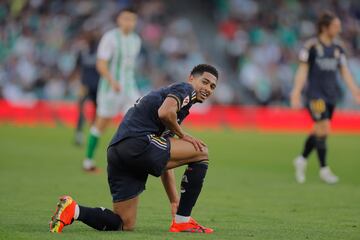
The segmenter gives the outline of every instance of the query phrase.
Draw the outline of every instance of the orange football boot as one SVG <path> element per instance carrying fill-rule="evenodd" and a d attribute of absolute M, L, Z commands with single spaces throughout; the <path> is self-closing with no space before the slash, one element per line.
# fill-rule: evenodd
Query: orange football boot
<path fill-rule="evenodd" d="M 75 209 L 77 203 L 69 196 L 63 196 L 58 200 L 60 200 L 57 205 L 57 208 L 49 224 L 50 226 L 50 232 L 55 232 L 59 233 L 62 232 L 63 227 L 67 225 L 70 225 L 74 221 Z"/>
<path fill-rule="evenodd" d="M 199 233 L 204 233 L 206 234 L 213 233 L 214 230 L 210 228 L 205 228 L 207 227 L 202 226 L 196 222 L 193 218 L 190 218 L 189 222 L 183 223 L 176 223 L 175 220 L 173 220 L 169 230 L 169 232 L 180 232 Z"/>

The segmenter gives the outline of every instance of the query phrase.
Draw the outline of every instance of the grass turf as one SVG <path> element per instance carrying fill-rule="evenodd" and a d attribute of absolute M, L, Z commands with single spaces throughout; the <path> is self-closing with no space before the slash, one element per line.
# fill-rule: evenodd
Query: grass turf
<path fill-rule="evenodd" d="M 360 166 L 359 155 L 360 137 L 356 135 L 334 135 L 329 140 L 329 162 L 341 179 L 339 184 L 332 186 L 321 183 L 318 177 L 318 165 L 314 152 L 310 159 L 307 182 L 303 185 L 296 184 L 293 177 L 292 159 L 299 153 L 305 134 L 265 134 L 249 131 L 234 132 L 229 130 L 208 132 L 192 132 L 209 144 L 211 163 L 203 190 L 192 215 L 202 224 L 214 228 L 216 232 L 212 235 L 186 234 L 173 234 L 167 232 L 170 222 L 170 207 L 159 180 L 150 176 L 146 190 L 141 196 L 136 231 L 131 233 L 117 232 L 99 232 L 77 222 L 66 228 L 62 234 L 49 234 L 48 223 L 53 212 L 59 195 L 69 194 L 81 204 L 89 206 L 103 206 L 111 209 L 111 200 L 106 179 L 105 148 L 113 130 L 109 130 L 102 140 L 96 156 L 99 166 L 104 170 L 99 175 L 88 175 L 81 171 L 81 161 L 85 151 L 72 145 L 73 129 L 62 127 L 55 128 L 27 127 L 19 128 L 7 125 L 0 125 L 0 239 L 234 239 L 348 239 L 360 239 L 360 181 L 359 172 Z M 184 169 L 182 168 L 176 171 L 179 180 Z"/>

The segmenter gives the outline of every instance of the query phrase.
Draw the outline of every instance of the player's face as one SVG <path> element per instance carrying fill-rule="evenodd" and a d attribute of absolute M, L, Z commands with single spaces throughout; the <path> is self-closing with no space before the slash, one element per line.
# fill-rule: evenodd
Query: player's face
<path fill-rule="evenodd" d="M 134 31 L 137 21 L 137 15 L 131 12 L 123 11 L 125 12 L 120 13 L 120 14 L 117 19 L 117 23 L 120 28 L 121 28 L 123 32 L 128 33 Z"/>
<path fill-rule="evenodd" d="M 190 82 L 194 88 L 197 94 L 197 99 L 200 103 L 201 102 L 205 101 L 207 98 L 211 96 L 214 91 L 216 87 L 217 82 L 217 78 L 213 75 L 207 72 L 205 72 L 201 75 L 197 75 L 193 76 L 191 75 L 189 80 Z"/>
<path fill-rule="evenodd" d="M 332 38 L 335 38 L 341 31 L 341 21 L 337 18 L 335 18 L 330 24 L 327 28 L 326 30 L 328 35 Z"/>

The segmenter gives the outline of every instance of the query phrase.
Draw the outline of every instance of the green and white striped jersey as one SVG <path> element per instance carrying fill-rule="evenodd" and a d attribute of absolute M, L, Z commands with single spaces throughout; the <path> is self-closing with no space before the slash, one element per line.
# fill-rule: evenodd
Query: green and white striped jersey
<path fill-rule="evenodd" d="M 110 72 L 115 80 L 118 81 L 121 87 L 121 93 L 125 93 L 130 94 L 135 91 L 137 91 L 135 80 L 135 62 L 138 55 L 140 51 L 141 45 L 141 40 L 139 36 L 135 33 L 131 33 L 127 35 L 121 32 L 120 28 L 115 28 L 105 33 L 101 39 L 99 45 L 97 53 L 97 59 L 107 60 L 109 64 L 109 68 Z M 101 78 L 99 86 L 99 91 L 103 93 L 111 91 L 111 87 L 105 79 Z"/>

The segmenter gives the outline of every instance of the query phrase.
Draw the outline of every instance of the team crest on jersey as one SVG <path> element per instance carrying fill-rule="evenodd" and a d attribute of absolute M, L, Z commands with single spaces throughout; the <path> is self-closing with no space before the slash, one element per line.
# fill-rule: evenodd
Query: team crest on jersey
<path fill-rule="evenodd" d="M 340 56 L 340 52 L 338 48 L 337 47 L 334 51 L 334 56 L 337 60 Z"/>
<path fill-rule="evenodd" d="M 190 98 L 188 95 L 183 101 L 181 108 L 189 104 L 190 100 Z"/>

